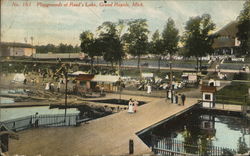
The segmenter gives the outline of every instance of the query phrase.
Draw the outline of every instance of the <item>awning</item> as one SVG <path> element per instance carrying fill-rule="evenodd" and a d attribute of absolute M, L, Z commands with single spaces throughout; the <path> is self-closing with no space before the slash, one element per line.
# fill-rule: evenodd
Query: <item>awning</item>
<path fill-rule="evenodd" d="M 119 78 L 119 76 L 109 75 L 95 75 L 93 79 L 90 81 L 97 82 L 107 82 L 114 83 L 118 81 L 119 81 L 120 76 Z"/>
<path fill-rule="evenodd" d="M 86 72 L 80 71 L 75 71 L 77 72 L 70 73 L 67 75 L 77 76 L 83 74 L 88 74 Z"/>
<path fill-rule="evenodd" d="M 77 76 L 75 80 L 84 81 L 89 81 L 93 79 L 94 77 L 94 75 L 90 74 L 81 74 Z"/>

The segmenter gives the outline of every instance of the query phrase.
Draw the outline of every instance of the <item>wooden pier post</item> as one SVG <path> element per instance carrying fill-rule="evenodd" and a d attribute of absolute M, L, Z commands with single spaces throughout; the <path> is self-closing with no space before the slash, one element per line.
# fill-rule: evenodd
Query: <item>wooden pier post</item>
<path fill-rule="evenodd" d="M 130 139 L 129 142 L 129 154 L 134 154 L 134 143 L 132 139 Z"/>

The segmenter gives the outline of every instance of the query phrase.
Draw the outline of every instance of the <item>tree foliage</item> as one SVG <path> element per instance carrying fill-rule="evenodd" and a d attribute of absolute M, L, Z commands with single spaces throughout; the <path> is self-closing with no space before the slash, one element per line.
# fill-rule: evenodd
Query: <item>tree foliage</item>
<path fill-rule="evenodd" d="M 138 69 L 140 65 L 140 56 L 147 53 L 148 43 L 148 34 L 149 32 L 147 23 L 146 19 L 136 19 L 131 21 L 128 24 L 129 28 L 128 29 L 128 33 L 125 33 L 123 37 L 125 39 L 127 47 L 127 52 L 132 55 L 135 56 L 137 56 L 138 60 Z"/>
<path fill-rule="evenodd" d="M 173 55 L 176 51 L 177 53 L 178 48 L 179 36 L 179 32 L 177 28 L 175 27 L 175 23 L 173 19 L 169 18 L 166 24 L 162 33 L 163 46 L 164 48 L 165 54 L 168 53 L 171 55 Z"/>
<path fill-rule="evenodd" d="M 73 46 L 69 44 L 65 44 L 61 43 L 57 46 L 52 44 L 42 45 L 40 46 L 36 46 L 36 49 L 37 53 L 46 53 L 50 52 L 55 53 L 73 53 L 80 52 L 80 49 L 78 45 Z"/>
<path fill-rule="evenodd" d="M 93 62 L 94 56 L 96 56 L 100 55 L 99 50 L 99 48 L 97 48 L 99 44 L 99 41 L 98 40 L 94 38 L 94 34 L 89 31 L 85 31 L 81 33 L 80 36 L 81 46 L 80 44 L 81 50 L 81 51 L 87 54 L 91 59 L 91 73 L 93 73 Z"/>
<path fill-rule="evenodd" d="M 241 54 L 250 54 L 250 0 L 247 0 L 244 4 L 243 10 L 241 11 L 239 16 L 238 17 L 238 33 L 236 34 L 241 43 L 240 46 Z"/>
<path fill-rule="evenodd" d="M 214 39 L 216 36 L 211 34 L 211 31 L 215 29 L 215 24 L 212 22 L 211 17 L 209 14 L 204 14 L 201 16 L 191 17 L 186 23 L 184 35 L 182 39 L 183 39 L 184 45 L 186 52 L 186 56 L 192 56 L 196 57 L 197 61 L 197 67 L 199 58 L 207 55 L 208 54 L 212 54 L 213 50 L 212 46 Z"/>
<path fill-rule="evenodd" d="M 99 35 L 99 40 L 101 41 L 104 60 L 108 61 L 109 63 L 110 61 L 113 66 L 113 63 L 119 63 L 119 65 L 124 55 L 123 47 L 121 39 L 119 32 L 120 32 L 119 22 L 118 24 L 111 22 L 105 22 L 100 26 L 98 27 Z"/>
<path fill-rule="evenodd" d="M 160 65 L 161 57 L 163 56 L 164 52 L 163 41 L 159 32 L 159 30 L 156 30 L 152 36 L 152 41 L 150 43 L 150 53 L 151 53 L 157 56 L 158 58 L 158 69 L 160 69 Z"/>

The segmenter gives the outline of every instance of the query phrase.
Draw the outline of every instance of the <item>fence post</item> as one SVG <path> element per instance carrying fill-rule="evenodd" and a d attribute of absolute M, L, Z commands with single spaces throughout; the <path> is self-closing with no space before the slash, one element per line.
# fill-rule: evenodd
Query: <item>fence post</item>
<path fill-rule="evenodd" d="M 70 116 L 68 116 L 69 122 L 68 126 L 70 126 L 70 118 L 71 120 Z"/>
<path fill-rule="evenodd" d="M 151 147 L 152 145 L 151 149 L 152 147 L 152 152 L 154 152 L 155 140 L 154 136 L 152 134 L 151 136 Z"/>
<path fill-rule="evenodd" d="M 12 130 L 15 131 L 15 120 L 13 123 Z"/>
<path fill-rule="evenodd" d="M 129 142 L 129 154 L 134 154 L 134 143 L 132 139 L 130 139 Z"/>

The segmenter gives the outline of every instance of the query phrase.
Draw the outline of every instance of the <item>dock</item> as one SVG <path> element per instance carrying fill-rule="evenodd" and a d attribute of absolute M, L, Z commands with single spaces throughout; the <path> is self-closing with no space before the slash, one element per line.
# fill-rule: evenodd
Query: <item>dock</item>
<path fill-rule="evenodd" d="M 190 109 L 197 104 L 197 99 L 193 98 L 187 98 L 185 106 L 180 106 L 176 104 L 172 104 L 164 98 L 141 97 L 137 96 L 132 98 L 139 100 L 151 101 L 146 104 L 139 107 L 137 113 L 129 114 L 126 110 L 101 118 L 90 121 L 77 127 L 40 128 L 27 130 L 18 132 L 20 139 L 10 141 L 9 151 L 10 155 L 18 154 L 25 155 L 39 155 L 37 154 L 46 155 L 99 155 L 103 154 L 114 155 L 123 155 L 129 153 L 129 141 L 131 138 L 134 142 L 134 154 L 140 154 L 151 153 L 151 149 L 135 134 L 160 123 L 167 119 L 172 117 L 180 113 Z M 123 97 L 125 100 L 132 97 L 130 96 Z"/>

